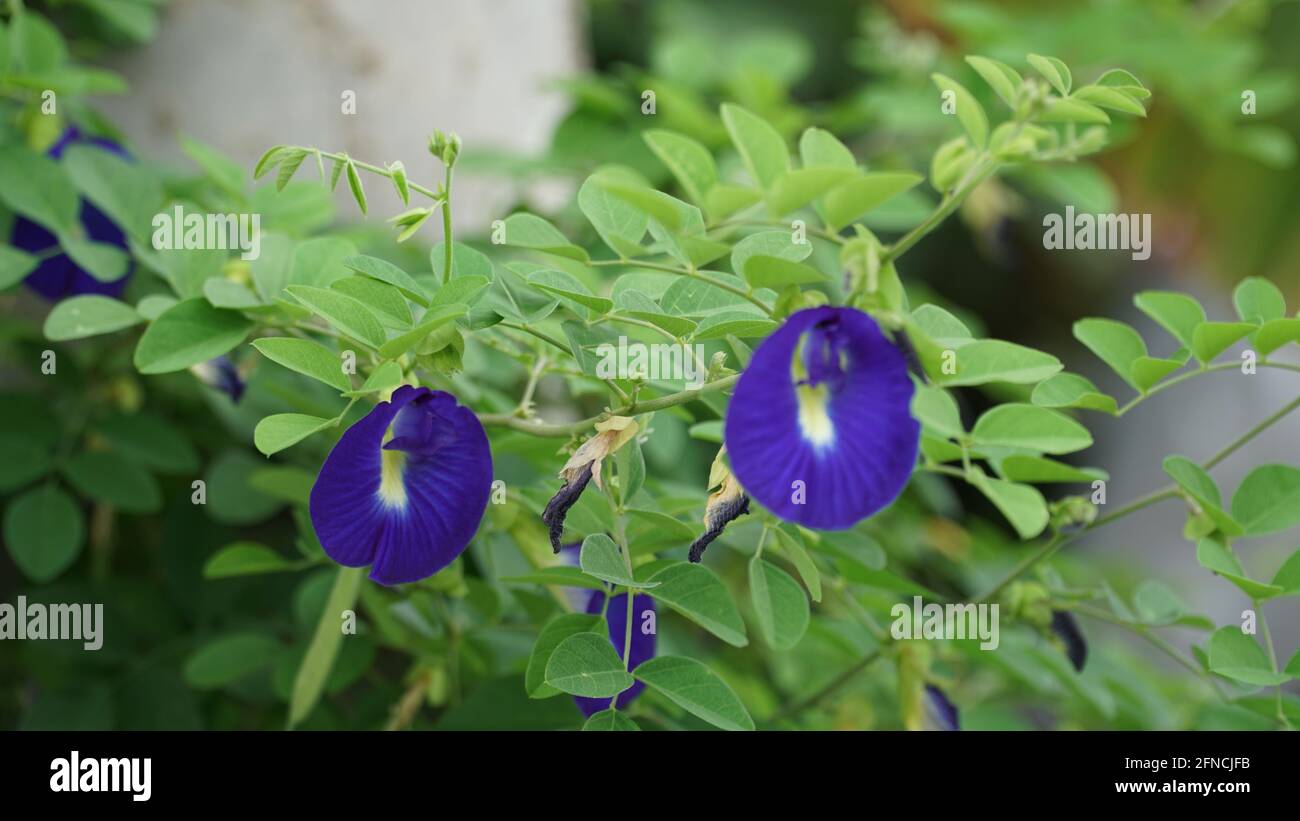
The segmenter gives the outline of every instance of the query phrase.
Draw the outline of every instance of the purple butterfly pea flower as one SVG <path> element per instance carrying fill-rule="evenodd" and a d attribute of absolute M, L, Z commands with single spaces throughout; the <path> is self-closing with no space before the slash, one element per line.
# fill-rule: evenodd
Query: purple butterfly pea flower
<path fill-rule="evenodd" d="M 645 594 L 636 594 L 633 599 L 633 628 L 628 669 L 633 670 L 641 663 L 654 657 L 656 650 L 656 636 L 653 632 L 646 634 L 641 631 L 645 612 L 656 613 L 653 597 Z M 619 594 L 611 600 L 605 613 L 611 642 L 622 658 L 627 624 L 627 594 Z M 567 599 L 575 609 L 582 609 L 589 614 L 600 614 L 604 605 L 606 593 L 565 587 Z M 573 697 L 586 718 L 608 708 L 612 698 Z M 563 544 L 558 553 L 561 563 L 570 566 L 579 566 L 581 543 Z M 618 695 L 617 708 L 624 709 L 646 688 L 639 680 L 629 689 Z"/>
<path fill-rule="evenodd" d="M 656 650 L 656 635 L 652 632 L 648 634 L 642 632 L 642 621 L 646 612 L 655 613 L 655 605 L 651 595 L 637 594 L 632 598 L 633 612 L 632 634 L 627 669 L 633 670 L 642 663 L 654 657 Z M 627 593 L 612 597 L 605 612 L 610 639 L 619 656 L 623 656 L 627 618 Z M 612 698 L 592 698 L 575 696 L 574 701 L 586 717 L 609 708 Z M 645 690 L 645 683 L 637 681 L 634 685 L 617 696 L 617 709 L 625 709 Z M 595 590 L 590 597 L 585 611 L 590 614 L 599 614 L 604 606 L 605 594 Z"/>
<path fill-rule="evenodd" d="M 403 385 L 345 432 L 324 462 L 310 495 L 310 516 L 325 553 L 340 564 L 352 567 L 371 565 L 370 579 L 387 585 L 411 582 L 433 575 L 456 559 L 474 536 L 488 503 L 492 480 L 492 460 L 486 433 L 476 416 L 450 393 Z"/>
<path fill-rule="evenodd" d="M 1053 610 L 1050 628 L 1063 644 L 1067 656 L 1076 672 L 1082 672 L 1087 660 L 1088 648 L 1086 639 L 1073 614 L 1067 611 Z"/>
<path fill-rule="evenodd" d="M 946 731 L 960 731 L 959 711 L 942 690 L 935 686 L 927 684 L 925 688 L 925 725 L 927 729 Z"/>
<path fill-rule="evenodd" d="M 870 316 L 855 309 L 824 306 L 797 312 L 758 346 L 730 401 L 725 422 L 724 439 L 733 474 L 749 495 L 782 519 L 819 529 L 846 529 L 890 504 L 905 488 L 917 458 L 921 427 L 909 411 L 914 388 L 903 352 L 889 340 Z"/>
<path fill-rule="evenodd" d="M 246 383 L 234 362 L 226 354 L 222 356 L 194 365 L 190 369 L 200 381 L 209 387 L 227 394 L 233 403 L 238 403 L 241 399 L 246 388 Z"/>
<path fill-rule="evenodd" d="M 134 268 L 134 262 L 130 263 L 124 276 L 111 282 L 102 282 L 81 268 L 66 254 L 59 253 L 43 259 L 25 281 L 28 286 L 48 300 L 57 301 L 70 296 L 94 294 L 117 298 L 121 296 Z M 106 215 L 83 198 L 80 202 L 79 220 L 88 239 L 123 249 L 127 248 L 126 238 L 122 230 Z M 10 242 L 17 249 L 35 254 L 46 252 L 58 245 L 57 237 L 41 225 L 20 216 L 15 219 Z M 130 157 L 119 145 L 107 139 L 83 137 L 77 129 L 69 127 L 46 153 L 57 160 L 70 145 L 92 145 L 125 158 Z"/>

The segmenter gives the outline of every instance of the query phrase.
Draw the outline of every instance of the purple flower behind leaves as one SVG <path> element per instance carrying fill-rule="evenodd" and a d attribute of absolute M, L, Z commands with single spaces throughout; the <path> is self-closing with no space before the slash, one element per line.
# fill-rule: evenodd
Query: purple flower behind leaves
<path fill-rule="evenodd" d="M 246 384 L 234 362 L 226 354 L 207 361 L 194 365 L 190 369 L 200 381 L 209 387 L 226 394 L 233 403 L 238 403 L 241 399 L 246 388 Z"/>
<path fill-rule="evenodd" d="M 654 632 L 642 633 L 645 612 L 655 613 L 655 603 L 650 595 L 638 594 L 633 597 L 633 618 L 628 670 L 635 670 L 638 665 L 654 657 L 656 649 L 656 636 Z M 623 657 L 627 619 L 627 594 L 618 594 L 611 599 L 605 614 L 608 625 L 609 637 L 619 656 Z M 591 698 L 574 696 L 574 700 L 584 715 L 588 717 L 609 707 L 611 698 Z M 645 684 L 639 681 L 617 696 L 617 707 L 622 710 L 632 703 L 645 688 Z M 586 613 L 600 614 L 606 594 L 597 591 L 592 593 L 586 607 Z"/>
<path fill-rule="evenodd" d="M 928 729 L 947 731 L 955 731 L 960 730 L 959 712 L 956 706 L 950 701 L 942 690 L 932 685 L 927 684 L 925 688 L 926 697 L 925 702 L 925 724 Z"/>
<path fill-rule="evenodd" d="M 102 282 L 83 269 L 64 253 L 57 253 L 42 260 L 24 282 L 47 300 L 56 301 L 72 296 L 94 294 L 117 298 L 121 296 L 130 277 L 134 263 L 130 264 L 125 275 L 111 282 Z M 126 237 L 117 224 L 87 200 L 80 200 L 79 220 L 88 240 L 127 249 Z M 38 255 L 58 246 L 58 238 L 44 227 L 19 215 L 13 223 L 11 243 L 16 249 Z M 122 157 L 129 157 L 118 144 L 106 139 L 83 137 L 77 129 L 68 128 L 46 154 L 57 160 L 71 145 L 93 145 Z"/>
<path fill-rule="evenodd" d="M 1052 614 L 1051 629 L 1060 639 L 1064 645 L 1066 654 L 1074 668 L 1077 672 L 1082 672 L 1087 660 L 1088 650 L 1086 639 L 1074 616 L 1067 611 L 1054 610 Z"/>
<path fill-rule="evenodd" d="M 353 567 L 371 565 L 370 579 L 389 585 L 416 581 L 432 575 L 455 560 L 472 540 L 488 503 L 492 479 L 492 459 L 485 431 L 475 415 L 448 393 L 403 385 L 344 433 L 325 461 L 310 494 L 310 513 L 315 530 L 327 555 L 340 564 Z"/>
<path fill-rule="evenodd" d="M 732 471 L 746 493 L 782 519 L 819 529 L 846 529 L 890 504 L 904 490 L 916 462 L 921 428 L 909 411 L 914 388 L 904 355 L 885 335 L 870 316 L 856 309 L 825 306 L 796 312 L 758 347 L 738 382 L 727 411 L 724 437 Z"/>

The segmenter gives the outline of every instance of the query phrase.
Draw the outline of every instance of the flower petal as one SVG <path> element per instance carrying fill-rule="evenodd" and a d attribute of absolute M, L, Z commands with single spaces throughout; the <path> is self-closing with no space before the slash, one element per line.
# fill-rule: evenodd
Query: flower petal
<path fill-rule="evenodd" d="M 327 555 L 345 566 L 372 565 L 370 578 L 384 584 L 409 583 L 436 573 L 460 555 L 474 535 L 489 500 L 492 478 L 491 454 L 483 427 L 474 414 L 445 392 L 402 385 L 388 402 L 381 403 L 344 433 L 327 458 L 312 490 L 309 504 L 313 524 Z M 383 442 L 391 424 L 394 434 L 391 442 Z"/>
<path fill-rule="evenodd" d="M 633 597 L 633 616 L 629 670 L 654 657 L 656 650 L 656 636 L 654 632 L 646 633 L 641 632 L 645 612 L 655 613 L 655 605 L 651 596 L 639 593 Z M 612 599 L 606 612 L 610 640 L 622 659 L 626 636 L 627 614 L 627 594 L 619 594 Z M 584 715 L 588 717 L 609 707 L 612 698 L 575 697 L 574 700 Z M 617 707 L 624 710 L 645 688 L 645 684 L 638 681 L 631 687 L 617 696 Z M 586 608 L 586 613 L 599 614 L 603 608 L 605 593 L 593 592 Z"/>
<path fill-rule="evenodd" d="M 814 528 L 845 529 L 891 503 L 906 486 L 917 458 L 921 425 L 909 413 L 914 389 L 904 355 L 883 333 L 872 318 L 859 310 L 824 306 L 795 313 L 757 348 L 728 405 L 724 436 L 732 471 L 748 494 L 779 517 Z"/>

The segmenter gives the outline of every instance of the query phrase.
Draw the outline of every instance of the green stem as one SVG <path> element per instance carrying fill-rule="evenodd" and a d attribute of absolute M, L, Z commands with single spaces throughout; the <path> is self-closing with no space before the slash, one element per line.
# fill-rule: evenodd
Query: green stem
<path fill-rule="evenodd" d="M 447 284 L 452 275 L 453 257 L 453 234 L 451 208 L 451 197 L 453 174 L 453 165 L 446 163 L 445 168 L 444 199 L 442 209 L 443 226 L 444 232 L 445 260 L 443 278 L 443 285 Z"/>
<path fill-rule="evenodd" d="M 740 227 L 760 227 L 777 228 L 787 230 L 792 230 L 788 224 L 777 220 L 767 220 L 738 218 L 719 222 L 709 227 L 713 229 Z M 842 245 L 846 243 L 849 239 L 829 230 L 806 225 L 805 230 L 808 234 Z"/>
<path fill-rule="evenodd" d="M 881 265 L 894 261 L 932 231 L 958 208 L 971 191 L 999 169 L 1001 164 L 991 156 L 986 155 L 967 172 L 966 178 L 955 187 L 951 193 L 945 194 L 933 212 L 924 220 L 883 251 L 881 258 Z"/>
<path fill-rule="evenodd" d="M 1156 385 L 1146 392 L 1136 397 L 1117 410 L 1116 415 L 1123 416 L 1146 400 L 1170 388 L 1201 375 L 1231 370 L 1237 370 L 1241 367 L 1239 363 L 1222 363 L 1190 371 L 1180 374 Z M 1258 367 L 1279 369 L 1300 372 L 1300 366 L 1282 363 L 1264 361 L 1258 363 Z"/>
<path fill-rule="evenodd" d="M 317 148 L 305 146 L 292 146 L 293 149 L 316 153 L 319 156 L 342 162 L 350 162 L 357 168 L 392 180 L 392 172 L 382 167 L 356 160 L 341 153 L 323 151 Z M 409 180 L 407 184 L 410 190 L 415 191 L 432 199 L 440 202 L 444 199 L 437 192 Z"/>
<path fill-rule="evenodd" d="M 501 321 L 496 327 L 506 328 L 529 334 L 549 344 L 566 353 L 570 353 L 569 347 L 564 343 L 549 335 L 530 326 L 506 321 Z"/>
<path fill-rule="evenodd" d="M 528 421 L 511 414 L 479 414 L 480 422 L 486 426 L 504 426 L 542 437 L 568 437 L 581 433 L 612 415 L 629 416 L 661 410 L 692 401 L 705 392 L 729 388 L 740 378 L 738 374 L 706 383 L 699 388 L 681 391 L 651 400 L 630 402 L 625 405 L 602 414 L 572 423 L 559 425 Z"/>
<path fill-rule="evenodd" d="M 770 721 L 774 724 L 793 718 L 807 709 L 816 705 L 832 695 L 849 682 L 859 673 L 867 668 L 881 656 L 881 651 L 877 649 L 872 651 L 846 669 L 816 692 L 809 696 L 784 708 L 775 714 Z"/>
<path fill-rule="evenodd" d="M 1148 625 L 1128 621 L 1098 608 L 1075 602 L 1064 602 L 1061 606 L 1092 618 L 1107 622 L 1126 629 L 1147 641 L 1187 670 L 1204 679 L 1222 700 L 1225 696 L 1218 683 L 1211 675 L 1187 658 L 1166 640 L 1151 631 Z"/>

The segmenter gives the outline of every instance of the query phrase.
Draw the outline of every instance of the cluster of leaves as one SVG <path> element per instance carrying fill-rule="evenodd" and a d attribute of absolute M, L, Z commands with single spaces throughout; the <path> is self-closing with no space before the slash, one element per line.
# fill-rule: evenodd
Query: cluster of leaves
<path fill-rule="evenodd" d="M 960 318 L 905 287 L 895 263 L 985 180 L 1009 167 L 1072 160 L 1105 146 L 1110 111 L 1142 114 L 1147 90 L 1128 72 L 1112 71 L 1078 88 L 1059 59 L 1030 56 L 1034 78 L 989 58 L 969 62 L 1012 113 L 996 127 L 967 88 L 943 74 L 933 80 L 964 131 L 932 155 L 928 193 L 892 243 L 881 242 L 872 216 L 921 191 L 926 177 L 902 165 L 866 168 L 830 130 L 806 127 L 790 152 L 793 117 L 771 120 L 737 104 L 717 109 L 658 101 L 670 115 L 636 136 L 649 164 L 603 164 L 583 180 L 575 204 L 599 243 L 575 240 L 543 216 L 517 211 L 494 225 L 492 243 L 473 246 L 447 236 L 425 257 L 410 249 L 437 209 L 449 220 L 452 152 L 445 138 L 430 144 L 447 173 L 437 190 L 413 183 L 400 163 L 378 166 L 300 145 L 273 147 L 254 170 L 275 183 L 252 188 L 242 169 L 195 141 L 185 145 L 202 176 L 178 180 L 101 152 L 72 150 L 58 163 L 4 141 L 0 161 L 24 166 L 4 205 L 56 232 L 65 251 L 101 275 L 140 267 L 129 300 L 74 296 L 45 319 L 44 337 L 59 344 L 109 334 L 93 346 L 66 346 L 94 372 L 100 352 L 117 368 L 127 357 L 107 343 L 139 336 L 130 359 L 163 408 L 198 402 L 274 462 L 258 463 L 246 452 L 148 415 L 94 416 L 91 436 L 52 423 L 30 402 L 11 431 L 50 425 L 49 437 L 14 436 L 18 465 L 49 465 L 6 489 L 22 488 L 56 470 L 91 503 L 129 514 L 157 511 L 165 494 L 141 490 L 157 472 L 194 477 L 198 448 L 218 450 L 205 475 L 210 516 L 245 529 L 202 560 L 186 556 L 186 579 L 202 571 L 217 608 L 249 589 L 261 602 L 291 589 L 291 629 L 213 618 L 194 645 L 166 657 L 195 691 L 218 691 L 305 726 L 375 725 L 424 726 L 419 704 L 437 707 L 439 727 L 576 726 L 577 712 L 560 694 L 609 698 L 640 680 L 650 688 L 630 711 L 605 711 L 587 722 L 592 729 L 699 726 L 739 729 L 798 716 L 787 695 L 808 689 L 799 672 L 882 655 L 896 667 L 898 686 L 877 694 L 911 727 L 924 685 L 985 664 L 1003 665 L 1009 693 L 1018 687 L 1084 704 L 1084 714 L 1141 723 L 1146 704 L 1111 665 L 1108 686 L 1075 674 L 1057 651 L 1034 645 L 1053 609 L 1083 608 L 1110 589 L 1078 590 L 1045 568 L 1036 583 L 1012 576 L 994 589 L 1027 628 L 992 655 L 957 641 L 934 652 L 889 639 L 876 620 L 900 594 L 960 600 L 1005 560 L 1006 537 L 977 525 L 976 548 L 997 556 L 974 571 L 956 560 L 941 574 L 925 571 L 917 545 L 969 549 L 934 523 L 956 514 L 936 477 L 961 478 L 985 495 L 1024 540 L 1051 529 L 1050 549 L 1073 527 L 1095 525 L 1069 497 L 1049 506 L 1036 485 L 1093 482 L 1106 474 L 1050 458 L 1087 448 L 1092 435 L 1069 414 L 1081 408 L 1119 414 L 1124 408 L 1041 350 L 976 336 Z M 857 305 L 913 345 L 923 370 L 913 411 L 924 425 L 923 458 L 911 490 L 888 512 L 843 534 L 811 532 L 760 514 L 732 527 L 721 542 L 747 558 L 740 574 L 675 559 L 699 533 L 708 460 L 686 442 L 720 443 L 727 390 L 757 344 L 795 309 L 826 302 Z M 326 564 L 306 512 L 308 491 L 325 450 L 363 408 L 407 380 L 450 390 L 481 414 L 505 488 L 466 556 L 429 580 L 388 590 Z M 1169 359 L 1150 358 L 1141 339 L 1104 320 L 1084 320 L 1075 335 L 1145 396 L 1199 371 L 1247 334 L 1263 357 L 1295 339 L 1294 324 L 1266 284 L 1250 280 L 1237 291 L 1242 323 L 1210 323 L 1178 297 L 1143 294 L 1138 303 L 1186 346 Z M 1260 600 L 1297 593 L 1294 558 L 1270 585 L 1252 580 L 1232 557 L 1230 537 L 1286 528 L 1289 473 L 1270 467 L 1234 497 L 1229 515 L 1204 470 L 1183 460 L 1166 467 L 1194 511 L 1189 524 L 1203 564 Z M 578 567 L 557 566 L 537 515 L 555 488 L 556 444 L 574 447 L 608 411 L 637 418 L 640 434 L 605 464 L 604 492 L 588 491 L 568 516 L 564 541 L 582 544 Z M 576 613 L 564 589 L 649 594 L 663 609 L 660 656 L 629 671 L 610 642 L 604 616 Z M 149 237 L 151 216 L 178 213 L 261 213 L 261 256 L 246 262 L 227 250 L 154 250 Z M 54 579 L 78 556 L 83 535 L 62 533 L 57 522 L 81 522 L 81 506 L 49 482 L 7 504 L 6 543 L 37 545 L 26 531 L 10 539 L 9 519 L 33 520 L 32 532 L 76 545 L 19 564 L 34 582 Z M 371 232 L 314 236 L 332 220 L 327 193 L 343 178 L 364 213 L 364 175 L 387 177 L 402 197 L 432 201 L 395 218 L 398 245 Z M 619 339 L 705 346 L 703 388 L 666 377 L 610 378 L 599 370 L 598 346 Z M 1216 632 L 1197 668 L 1256 686 L 1279 685 L 1285 674 L 1251 638 Z M 1130 606 L 1111 593 L 1111 617 L 1140 628 L 1203 623 L 1162 586 L 1145 585 Z M 196 390 L 181 372 L 227 354 L 255 374 L 241 406 Z M 77 247 L 74 206 L 81 195 L 124 227 L 130 255 Z M 965 429 L 955 391 L 1010 386 L 1031 394 L 1030 402 L 998 404 Z M 590 407 L 591 418 L 550 425 L 537 416 L 563 386 L 562 405 Z M 165 508 L 170 533 L 193 529 L 193 507 L 182 500 Z M 356 698 L 333 699 L 379 668 L 400 671 Z M 360 606 L 359 636 L 340 637 L 337 614 Z M 34 264 L 5 247 L 9 286 Z M 314 163 L 321 183 L 293 179 Z M 829 613 L 812 619 L 810 598 Z"/>

